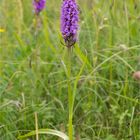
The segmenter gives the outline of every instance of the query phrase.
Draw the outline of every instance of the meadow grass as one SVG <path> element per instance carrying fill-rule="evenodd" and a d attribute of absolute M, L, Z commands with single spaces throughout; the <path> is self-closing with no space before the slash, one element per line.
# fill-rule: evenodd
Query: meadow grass
<path fill-rule="evenodd" d="M 139 70 L 140 66 L 140 0 L 87 0 L 77 0 L 79 4 L 80 16 L 80 26 L 78 42 L 72 50 L 71 65 L 71 75 L 69 80 L 71 85 L 71 89 L 75 97 L 73 109 L 73 116 L 74 140 L 140 140 L 140 83 L 132 78 L 133 73 Z M 68 101 L 66 68 L 67 58 L 67 50 L 63 43 L 60 31 L 60 9 L 61 1 L 57 0 L 47 0 L 47 4 L 46 8 L 41 14 L 42 25 L 37 36 L 35 36 L 34 29 L 34 17 L 31 0 L 0 0 L 0 29 L 4 32 L 0 32 L 0 140 L 15 140 L 19 137 L 31 132 L 30 140 L 61 140 L 58 137 L 46 134 L 46 132 L 54 133 L 49 129 L 58 130 L 68 135 Z"/>

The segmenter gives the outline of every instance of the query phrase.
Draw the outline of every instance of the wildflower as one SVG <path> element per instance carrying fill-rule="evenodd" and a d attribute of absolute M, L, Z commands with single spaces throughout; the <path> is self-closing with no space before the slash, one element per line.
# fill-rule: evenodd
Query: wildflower
<path fill-rule="evenodd" d="M 74 45 L 77 39 L 77 35 L 78 27 L 79 16 L 78 5 L 77 5 L 75 0 L 63 0 L 62 6 L 61 9 L 61 29 L 62 35 L 64 39 L 67 46 L 68 47 L 70 47 Z"/>
<path fill-rule="evenodd" d="M 137 71 L 133 73 L 133 78 L 136 80 L 140 81 L 140 71 Z"/>
<path fill-rule="evenodd" d="M 45 8 L 46 0 L 33 0 L 33 4 L 35 12 L 37 15 Z"/>
<path fill-rule="evenodd" d="M 1 28 L 0 27 L 0 32 L 5 32 L 5 29 Z"/>

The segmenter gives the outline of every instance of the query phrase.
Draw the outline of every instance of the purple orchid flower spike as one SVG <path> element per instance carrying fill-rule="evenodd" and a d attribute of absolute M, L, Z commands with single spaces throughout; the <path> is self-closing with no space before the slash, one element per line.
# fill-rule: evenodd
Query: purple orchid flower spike
<path fill-rule="evenodd" d="M 75 0 L 63 0 L 62 6 L 61 9 L 61 29 L 62 35 L 65 41 L 67 47 L 72 47 L 75 43 L 77 40 L 77 33 L 79 26 L 78 24 L 79 20 L 79 13 L 78 6 Z"/>
<path fill-rule="evenodd" d="M 37 15 L 44 9 L 46 4 L 46 0 L 33 0 L 33 2 L 34 10 Z"/>

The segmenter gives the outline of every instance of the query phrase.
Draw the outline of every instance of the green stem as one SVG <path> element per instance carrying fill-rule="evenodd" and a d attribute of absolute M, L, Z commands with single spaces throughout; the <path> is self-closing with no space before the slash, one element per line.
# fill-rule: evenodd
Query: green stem
<path fill-rule="evenodd" d="M 72 47 L 68 47 L 68 57 L 67 55 L 68 59 L 67 68 L 67 72 L 68 82 L 67 80 L 68 84 L 68 95 L 69 109 L 69 123 L 68 121 L 69 125 L 68 127 L 69 135 L 69 140 L 73 140 L 73 126 L 72 122 L 73 114 L 73 96 L 71 88 L 71 80 L 70 82 L 71 78 L 71 57 L 72 53 L 71 55 Z"/>

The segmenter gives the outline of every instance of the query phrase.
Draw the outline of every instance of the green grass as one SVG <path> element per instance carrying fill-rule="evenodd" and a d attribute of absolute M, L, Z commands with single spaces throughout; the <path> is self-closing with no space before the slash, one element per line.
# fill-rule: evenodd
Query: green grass
<path fill-rule="evenodd" d="M 77 0 L 79 4 L 80 14 L 80 27 L 78 41 L 72 51 L 71 66 L 71 75 L 70 80 L 72 93 L 75 94 L 73 116 L 74 140 L 140 140 L 140 83 L 132 78 L 133 72 L 138 71 L 140 67 L 140 0 Z M 31 0 L 0 0 L 0 28 L 4 28 L 5 32 L 0 32 L 0 140 L 15 140 L 19 137 L 28 135 L 27 133 L 31 134 L 30 140 L 60 140 L 58 137 L 47 134 L 53 130 L 58 130 L 68 135 L 68 119 L 69 115 L 68 102 L 66 66 L 67 62 L 67 48 L 61 43 L 63 40 L 60 31 L 60 9 L 61 1 L 57 0 L 47 0 L 46 8 L 41 14 L 42 26 L 39 31 L 39 33 L 36 38 L 34 31 L 34 18 Z M 37 139 L 37 133 L 40 135 Z M 37 115 L 35 120 L 35 113 Z"/>

